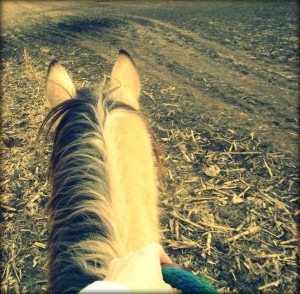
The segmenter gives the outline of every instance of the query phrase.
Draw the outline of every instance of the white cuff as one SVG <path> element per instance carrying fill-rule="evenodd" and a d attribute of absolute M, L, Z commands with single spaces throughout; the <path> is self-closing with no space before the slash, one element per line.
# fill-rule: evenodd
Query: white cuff
<path fill-rule="evenodd" d="M 96 281 L 82 289 L 78 294 L 88 294 L 107 293 L 130 293 L 128 289 L 125 287 L 117 283 L 108 281 Z"/>

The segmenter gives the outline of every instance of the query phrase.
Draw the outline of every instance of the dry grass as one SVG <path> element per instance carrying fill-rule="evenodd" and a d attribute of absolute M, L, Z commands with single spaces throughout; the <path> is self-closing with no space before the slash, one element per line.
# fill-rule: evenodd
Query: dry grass
<path fill-rule="evenodd" d="M 246 137 L 241 137 L 233 130 L 192 129 L 191 124 L 181 125 L 168 125 L 167 118 L 182 108 L 177 102 L 166 104 L 159 102 L 154 93 L 145 90 L 143 97 L 147 115 L 152 122 L 153 128 L 164 149 L 166 170 L 165 186 L 162 192 L 161 204 L 164 245 L 175 261 L 190 268 L 197 274 L 204 276 L 222 292 L 237 292 L 253 291 L 295 293 L 297 276 L 298 234 L 296 222 L 299 216 L 299 201 L 298 197 L 299 177 L 295 157 L 282 152 L 275 152 L 251 132 Z M 26 293 L 45 290 L 47 223 L 45 205 L 49 192 L 45 177 L 50 148 L 50 144 L 42 145 L 38 148 L 40 156 L 36 159 L 34 151 L 34 144 L 38 128 L 47 111 L 43 103 L 44 80 L 46 65 L 34 62 L 25 50 L 21 63 L 9 58 L 3 65 L 3 82 L 1 157 L 2 174 L 1 183 L 2 207 L 2 293 Z M 160 91 L 166 96 L 175 90 L 171 87 Z M 161 113 L 163 118 L 153 119 L 153 113 Z"/>

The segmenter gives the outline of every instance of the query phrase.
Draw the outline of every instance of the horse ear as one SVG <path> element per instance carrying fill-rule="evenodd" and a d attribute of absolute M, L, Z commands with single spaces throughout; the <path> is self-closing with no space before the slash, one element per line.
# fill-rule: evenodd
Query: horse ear
<path fill-rule="evenodd" d="M 51 109 L 66 100 L 73 98 L 76 94 L 76 90 L 73 84 L 71 79 L 64 68 L 57 60 L 53 60 L 49 65 L 47 74 L 46 91 L 46 101 Z"/>
<path fill-rule="evenodd" d="M 135 64 L 128 53 L 124 50 L 120 50 L 115 64 L 112 71 L 111 76 L 111 83 L 110 87 L 111 91 L 110 98 L 128 104 L 133 107 L 137 109 L 139 108 L 139 99 L 141 88 L 140 78 Z"/>

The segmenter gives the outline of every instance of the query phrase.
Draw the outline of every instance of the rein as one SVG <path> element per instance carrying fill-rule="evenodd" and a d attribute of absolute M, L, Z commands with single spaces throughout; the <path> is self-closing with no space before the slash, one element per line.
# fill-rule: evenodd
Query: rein
<path fill-rule="evenodd" d="M 162 272 L 163 278 L 166 283 L 179 290 L 184 294 L 196 293 L 199 294 L 218 294 L 217 290 L 207 281 L 201 277 L 196 275 L 191 272 L 186 268 L 174 263 L 169 264 L 162 264 Z"/>

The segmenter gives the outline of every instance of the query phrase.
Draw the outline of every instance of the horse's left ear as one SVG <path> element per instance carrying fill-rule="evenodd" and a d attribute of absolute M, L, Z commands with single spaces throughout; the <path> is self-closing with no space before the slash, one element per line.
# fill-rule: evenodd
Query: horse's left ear
<path fill-rule="evenodd" d="M 74 85 L 71 79 L 68 74 L 64 68 L 57 60 L 53 60 L 50 64 L 48 68 L 46 87 L 46 101 L 51 109 L 66 100 L 73 98 L 76 94 L 76 90 Z"/>
<path fill-rule="evenodd" d="M 111 90 L 110 99 L 126 103 L 133 107 L 137 109 L 139 108 L 139 98 L 141 89 L 141 85 L 139 75 L 135 64 L 128 53 L 124 50 L 120 50 L 115 64 L 112 71 L 111 76 L 111 84 L 110 86 Z"/>

